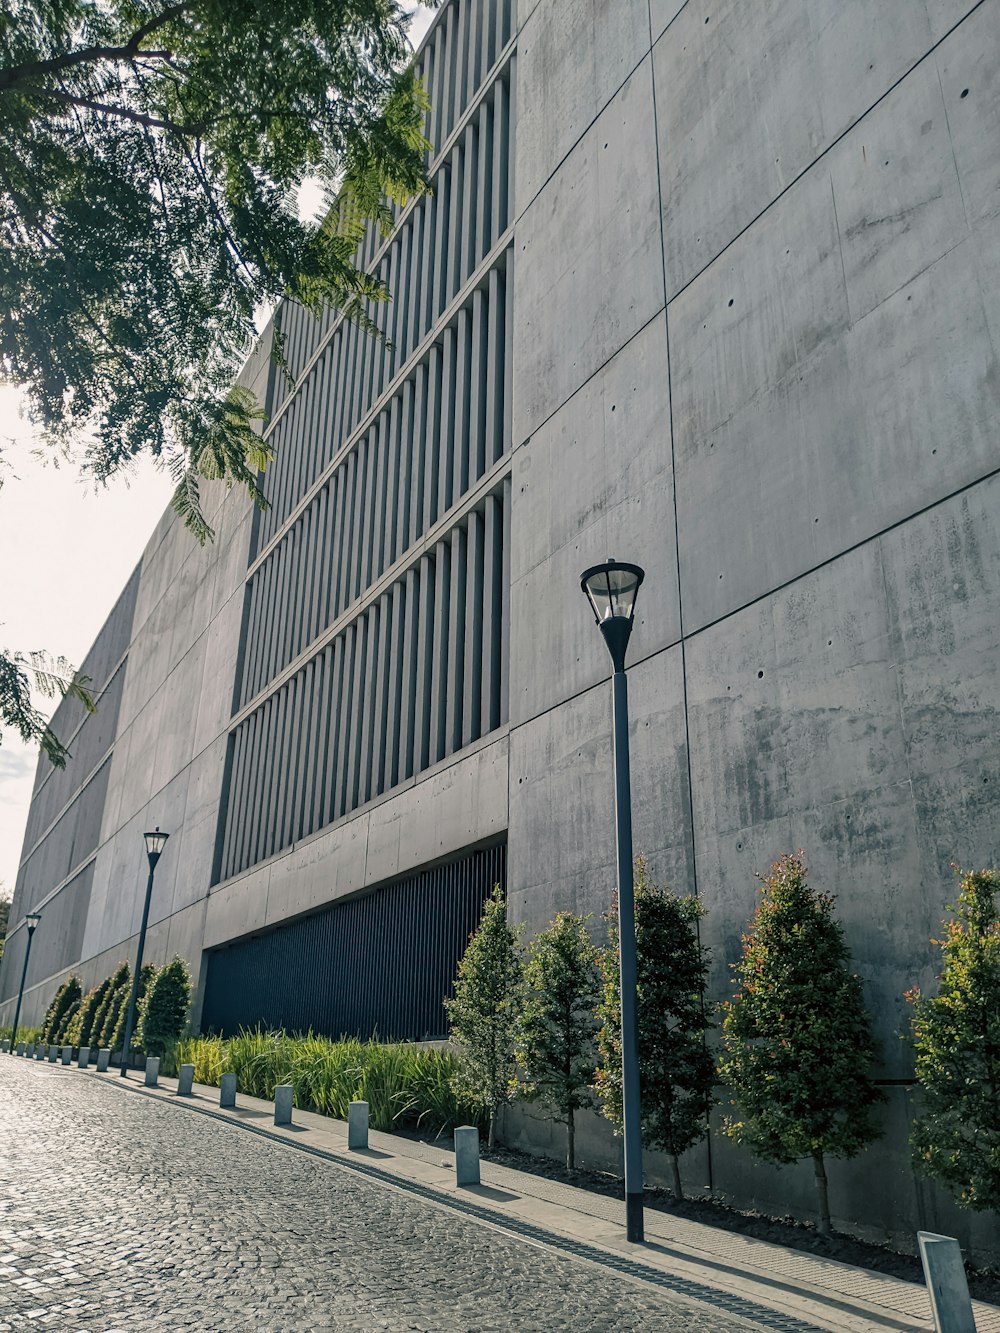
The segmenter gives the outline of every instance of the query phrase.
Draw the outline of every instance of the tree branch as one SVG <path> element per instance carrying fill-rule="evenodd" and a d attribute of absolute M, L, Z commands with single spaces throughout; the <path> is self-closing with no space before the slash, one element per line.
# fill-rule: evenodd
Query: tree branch
<path fill-rule="evenodd" d="M 185 0 L 168 8 L 135 31 L 130 39 L 122 46 L 91 46 L 46 60 L 32 62 L 0 71 L 0 92 L 14 89 L 29 79 L 89 63 L 95 64 L 104 61 L 133 61 L 137 58 L 170 59 L 174 53 L 168 50 L 159 51 L 139 50 L 143 40 L 193 6 L 190 0 Z"/>

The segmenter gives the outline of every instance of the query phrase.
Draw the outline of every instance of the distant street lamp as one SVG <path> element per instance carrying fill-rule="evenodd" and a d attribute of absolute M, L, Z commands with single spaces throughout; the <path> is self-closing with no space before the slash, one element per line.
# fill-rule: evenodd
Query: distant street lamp
<path fill-rule="evenodd" d="M 633 625 L 636 596 L 645 574 L 640 567 L 611 560 L 584 571 L 580 585 L 589 600 L 612 659 L 613 730 L 620 965 L 624 1162 L 627 1240 L 640 1244 L 644 1239 L 641 1119 L 637 1016 L 637 983 L 627 686 L 625 656 Z"/>
<path fill-rule="evenodd" d="M 16 1038 L 32 943 L 34 932 L 41 919 L 41 914 L 37 912 L 26 914 L 25 922 L 28 933 L 27 943 L 14 1017 L 9 1052 L 14 1055 L 16 1047 Z"/>
<path fill-rule="evenodd" d="M 120 1073 L 121 1077 L 126 1077 L 130 1043 L 134 1025 L 136 1005 L 153 884 L 155 868 L 169 835 L 161 832 L 158 825 L 154 831 L 144 833 L 149 869 L 143 913 L 139 937 L 135 968 L 127 1011 Z"/>

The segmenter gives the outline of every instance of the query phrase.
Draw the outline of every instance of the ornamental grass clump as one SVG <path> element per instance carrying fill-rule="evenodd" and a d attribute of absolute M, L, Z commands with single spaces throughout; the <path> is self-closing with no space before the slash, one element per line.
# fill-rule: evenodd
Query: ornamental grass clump
<path fill-rule="evenodd" d="M 874 1110 L 884 1098 L 868 1074 L 877 1054 L 860 978 L 850 970 L 851 959 L 842 928 L 833 917 L 834 898 L 809 887 L 802 855 L 783 855 L 762 881 L 762 899 L 743 939 L 743 957 L 733 968 L 741 989 L 723 1008 L 724 1055 L 718 1073 L 729 1086 L 736 1112 L 725 1120 L 724 1131 L 766 1161 L 784 1164 L 807 1158 L 813 1161 L 818 1201 L 818 1232 L 827 1235 L 831 1225 L 825 1162 L 828 1157 L 853 1157 L 882 1135 Z"/>
<path fill-rule="evenodd" d="M 916 986 L 906 995 L 913 1007 L 912 1034 L 922 1105 L 910 1133 L 914 1162 L 922 1171 L 948 1188 L 962 1205 L 973 1210 L 1000 1210 L 1000 900 L 1000 871 L 961 872 L 961 887 L 944 940 L 933 941 L 942 948 L 943 962 L 936 996 L 923 996 Z"/>
<path fill-rule="evenodd" d="M 277 1084 L 291 1083 L 296 1106 L 345 1120 L 351 1100 L 368 1101 L 371 1128 L 384 1131 L 410 1129 L 438 1135 L 462 1123 L 482 1123 L 484 1108 L 458 1095 L 454 1087 L 457 1063 L 454 1054 L 440 1049 L 346 1038 L 336 1041 L 311 1034 L 296 1036 L 260 1029 L 242 1031 L 232 1038 L 194 1037 L 179 1041 L 173 1053 L 177 1064 L 193 1063 L 196 1082 L 216 1086 L 225 1072 L 236 1073 L 238 1089 L 246 1094 L 271 1101 Z"/>
<path fill-rule="evenodd" d="M 556 1119 L 567 1126 L 566 1167 L 575 1169 L 575 1112 L 591 1104 L 593 1083 L 598 1057 L 596 1037 L 599 1024 L 596 1011 L 601 995 L 601 977 L 597 950 L 590 937 L 585 917 L 559 912 L 549 927 L 535 936 L 528 947 L 524 973 L 523 997 L 517 1023 L 516 1056 L 522 1075 L 521 1094 L 553 1110 Z"/>
<path fill-rule="evenodd" d="M 651 881 L 645 859 L 638 857 L 635 866 L 635 904 L 637 981 L 636 1012 L 638 1036 L 642 1133 L 644 1145 L 664 1151 L 671 1161 L 674 1195 L 684 1197 L 678 1158 L 707 1135 L 714 1077 L 713 1060 L 704 1037 L 711 1024 L 705 1014 L 703 995 L 707 972 L 707 954 L 698 941 L 697 924 L 703 910 L 695 897 L 681 897 Z M 603 994 L 599 1008 L 601 1063 L 596 1079 L 604 1116 L 620 1128 L 623 1122 L 619 937 L 617 911 L 608 914 L 609 947 L 602 952 Z"/>

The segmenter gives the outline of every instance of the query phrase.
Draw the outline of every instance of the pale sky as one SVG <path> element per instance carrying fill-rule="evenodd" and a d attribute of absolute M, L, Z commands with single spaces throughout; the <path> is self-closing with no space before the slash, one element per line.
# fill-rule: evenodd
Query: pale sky
<path fill-rule="evenodd" d="M 22 397 L 15 388 L 0 386 L 0 444 L 6 466 L 0 493 L 0 648 L 25 651 L 41 648 L 80 665 L 137 562 L 172 493 L 169 477 L 145 460 L 127 477 L 120 477 L 97 492 L 71 464 L 61 463 L 58 469 L 34 456 L 37 445 L 30 424 L 21 417 Z M 13 894 L 38 752 L 4 728 L 0 748 L 0 882 L 7 896 Z M 434 18 L 434 11 L 419 7 L 411 27 L 411 39 L 418 44 Z M 307 212 L 316 202 L 304 191 L 303 208 Z M 38 706 L 48 714 L 56 705 L 39 699 Z"/>

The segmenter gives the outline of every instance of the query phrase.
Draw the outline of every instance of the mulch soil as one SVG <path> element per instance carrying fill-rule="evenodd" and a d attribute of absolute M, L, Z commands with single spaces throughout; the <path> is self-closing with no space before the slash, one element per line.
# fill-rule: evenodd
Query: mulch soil
<path fill-rule="evenodd" d="M 646 1186 L 645 1205 L 653 1209 L 751 1237 L 871 1270 L 923 1285 L 924 1279 L 919 1259 L 877 1244 L 866 1242 L 836 1231 L 826 1238 L 818 1235 L 814 1226 L 788 1218 L 771 1218 L 756 1212 L 739 1210 L 718 1201 L 704 1198 L 677 1200 L 669 1190 Z M 559 1162 L 498 1146 L 491 1150 L 482 1145 L 481 1158 L 518 1170 L 620 1199 L 623 1194 L 623 1180 L 611 1174 L 581 1169 L 571 1171 Z M 1000 1306 L 1000 1271 L 993 1269 L 975 1270 L 967 1266 L 970 1294 L 975 1299 Z"/>

